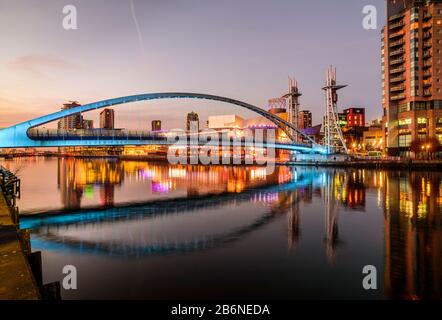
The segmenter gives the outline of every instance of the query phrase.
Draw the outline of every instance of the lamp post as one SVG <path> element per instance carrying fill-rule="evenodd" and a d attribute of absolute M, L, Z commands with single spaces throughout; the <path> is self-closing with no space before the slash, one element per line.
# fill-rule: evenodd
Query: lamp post
<path fill-rule="evenodd" d="M 421 146 L 422 152 L 422 159 L 424 159 L 425 145 L 423 145 Z"/>
<path fill-rule="evenodd" d="M 431 145 L 429 144 L 426 145 L 427 155 L 427 160 L 430 160 L 430 151 Z"/>

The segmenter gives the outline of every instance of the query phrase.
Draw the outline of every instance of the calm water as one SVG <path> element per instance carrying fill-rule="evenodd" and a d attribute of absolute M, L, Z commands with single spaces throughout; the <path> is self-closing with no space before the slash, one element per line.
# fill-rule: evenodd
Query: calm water
<path fill-rule="evenodd" d="M 403 299 L 442 298 L 442 173 L 325 169 L 278 166 L 273 175 L 266 175 L 264 169 L 257 167 L 198 167 L 119 161 L 29 158 L 3 162 L 5 166 L 18 171 L 22 181 L 22 197 L 18 203 L 22 214 L 21 227 L 30 229 L 33 251 L 42 251 L 44 283 L 62 280 L 62 267 L 70 263 L 78 268 L 78 291 L 61 291 L 64 299 L 110 299 L 129 298 L 152 299 L 232 298 L 307 299 L 329 298 L 342 299 Z M 362 269 L 366 264 L 377 267 L 378 290 L 365 291 L 362 286 Z"/>

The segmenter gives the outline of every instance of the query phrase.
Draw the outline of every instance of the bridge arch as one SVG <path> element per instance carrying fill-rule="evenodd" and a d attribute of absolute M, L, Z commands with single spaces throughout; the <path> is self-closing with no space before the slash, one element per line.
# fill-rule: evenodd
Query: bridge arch
<path fill-rule="evenodd" d="M 35 146 L 35 141 L 30 139 L 27 134 L 28 130 L 35 127 L 76 114 L 129 103 L 141 101 L 164 99 L 199 99 L 217 101 L 235 105 L 252 111 L 266 118 L 274 123 L 286 133 L 293 142 L 294 138 L 291 131 L 295 132 L 311 143 L 313 148 L 318 146 L 315 141 L 299 130 L 290 123 L 273 114 L 270 113 L 256 106 L 237 100 L 225 97 L 213 95 L 197 93 L 169 92 L 164 93 L 151 93 L 127 96 L 99 101 L 87 104 L 70 109 L 60 111 L 24 122 L 0 131 L 0 148 L 16 147 Z"/>

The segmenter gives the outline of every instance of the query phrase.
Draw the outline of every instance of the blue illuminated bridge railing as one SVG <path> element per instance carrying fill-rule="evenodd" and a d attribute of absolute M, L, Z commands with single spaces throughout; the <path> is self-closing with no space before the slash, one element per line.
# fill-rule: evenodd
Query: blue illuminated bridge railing
<path fill-rule="evenodd" d="M 169 137 L 167 133 L 161 132 L 140 131 L 132 130 L 108 130 L 104 129 L 80 130 L 59 130 L 37 129 L 31 129 L 27 132 L 29 138 L 36 141 L 63 141 L 67 146 L 71 143 L 77 145 L 79 140 L 87 144 L 88 141 L 95 144 L 118 145 L 136 144 L 153 145 L 171 145 L 177 142 L 173 133 Z M 266 147 L 284 149 L 294 149 L 298 150 L 311 151 L 312 145 L 307 143 L 299 144 L 288 142 L 267 142 L 265 141 L 255 142 L 244 137 L 225 139 L 220 134 L 219 145 L 227 144 L 230 146 L 238 146 L 245 147 L 249 146 L 260 147 Z M 209 141 L 210 134 L 201 133 L 192 136 L 196 136 L 199 144 L 203 145 Z M 187 139 L 190 145 L 190 140 L 192 135 L 184 135 L 179 139 L 183 140 Z"/>

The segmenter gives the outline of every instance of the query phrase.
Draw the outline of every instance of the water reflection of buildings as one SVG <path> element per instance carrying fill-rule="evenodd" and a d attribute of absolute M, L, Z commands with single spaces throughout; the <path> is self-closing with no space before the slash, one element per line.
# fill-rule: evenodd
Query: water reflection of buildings
<path fill-rule="evenodd" d="M 115 186 L 120 185 L 123 181 L 124 177 L 123 172 L 123 163 L 116 161 L 102 161 L 67 158 L 62 158 L 58 160 L 58 174 L 57 178 L 58 186 L 61 195 L 62 203 L 65 209 L 74 210 L 81 208 L 81 202 L 84 195 L 88 197 L 93 198 L 94 186 L 100 186 L 100 205 L 105 206 L 109 206 L 113 205 L 114 201 Z"/>
<path fill-rule="evenodd" d="M 195 197 L 208 194 L 231 193 L 239 193 L 249 188 L 253 188 L 265 185 L 282 184 L 291 180 L 293 175 L 288 167 L 278 167 L 268 175 L 265 167 L 197 166 L 184 165 L 170 166 L 166 164 L 129 161 L 90 159 L 63 158 L 58 160 L 58 184 L 64 209 L 81 209 L 82 197 L 93 198 L 95 189 L 99 188 L 100 200 L 100 206 L 113 206 L 115 199 L 115 187 L 123 184 L 125 178 L 133 182 L 150 184 L 150 190 L 152 194 L 169 193 L 175 191 L 184 191 L 188 197 Z"/>
<path fill-rule="evenodd" d="M 414 172 L 391 172 L 385 175 L 384 199 L 385 213 L 385 270 L 384 277 L 386 294 L 391 298 L 402 299 L 442 299 L 442 173 Z"/>
<path fill-rule="evenodd" d="M 367 198 L 374 195 L 377 199 L 379 207 L 384 209 L 384 235 L 385 251 L 384 286 L 386 294 L 391 298 L 421 299 L 428 298 L 442 298 L 442 173 L 377 171 L 359 169 L 353 170 L 333 170 L 299 169 L 280 166 L 269 176 L 263 167 L 183 166 L 173 166 L 125 161 L 104 162 L 100 160 L 60 159 L 58 166 L 58 183 L 65 208 L 70 209 L 80 209 L 82 197 L 88 197 L 95 187 L 99 187 L 100 205 L 110 206 L 114 204 L 115 188 L 128 180 L 133 180 L 151 185 L 151 193 L 170 193 L 174 191 L 183 191 L 183 195 L 195 199 L 205 195 L 230 193 L 238 196 L 248 190 L 273 185 L 282 185 L 287 182 L 301 181 L 292 188 L 280 190 L 267 189 L 250 193 L 246 201 L 258 203 L 267 207 L 272 216 L 286 216 L 287 226 L 287 245 L 290 250 L 296 249 L 301 240 L 301 212 L 303 205 L 313 202 L 313 198 L 324 199 L 324 225 L 325 253 L 329 262 L 334 264 L 340 241 L 339 226 L 339 211 L 341 207 L 347 212 L 360 214 L 365 211 Z M 302 179 L 302 175 L 311 175 L 310 179 Z"/>

